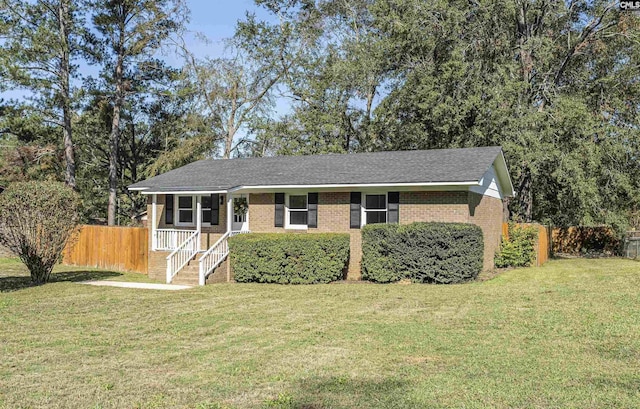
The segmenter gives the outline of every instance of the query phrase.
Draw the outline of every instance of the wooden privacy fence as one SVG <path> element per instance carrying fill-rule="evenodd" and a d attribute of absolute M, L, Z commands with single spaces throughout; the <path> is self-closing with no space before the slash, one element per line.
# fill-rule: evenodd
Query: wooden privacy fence
<path fill-rule="evenodd" d="M 82 225 L 76 238 L 63 252 L 63 263 L 70 265 L 88 266 L 105 269 L 112 269 L 122 271 L 132 271 L 147 274 L 148 259 L 149 237 L 147 228 L 127 227 L 117 227 Z"/>
<path fill-rule="evenodd" d="M 548 227 L 535 223 L 516 223 L 515 225 L 519 227 L 525 227 L 532 226 L 536 228 L 538 232 L 537 242 L 535 243 L 536 257 L 535 266 L 540 266 L 547 262 L 550 256 L 550 252 L 551 248 L 550 243 L 550 232 Z M 502 237 L 509 238 L 508 223 L 502 223 Z"/>
<path fill-rule="evenodd" d="M 621 247 L 621 243 L 615 232 L 611 227 L 605 226 L 570 226 L 572 227 L 554 228 L 552 233 L 553 237 L 553 252 L 557 253 L 580 254 L 584 252 L 594 251 L 613 254 L 617 253 Z"/>

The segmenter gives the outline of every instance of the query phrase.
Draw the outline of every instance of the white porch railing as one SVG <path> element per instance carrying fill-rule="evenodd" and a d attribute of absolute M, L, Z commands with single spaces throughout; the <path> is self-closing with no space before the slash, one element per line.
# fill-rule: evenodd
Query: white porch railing
<path fill-rule="evenodd" d="M 212 246 L 202 255 L 199 261 L 199 285 L 205 285 L 206 277 L 218 266 L 222 263 L 229 253 L 228 238 L 240 234 L 251 233 L 247 230 L 241 231 L 232 231 L 225 234 Z"/>
<path fill-rule="evenodd" d="M 206 277 L 226 258 L 229 253 L 228 238 L 231 234 L 229 232 L 224 234 L 221 238 L 202 255 L 199 261 L 199 285 L 205 285 Z"/>
<path fill-rule="evenodd" d="M 163 229 L 156 229 L 155 234 L 155 243 L 154 250 L 165 251 L 172 251 L 176 249 L 188 239 L 192 235 L 197 231 L 191 230 Z"/>
<path fill-rule="evenodd" d="M 191 235 L 174 250 L 171 254 L 166 257 L 167 263 L 166 280 L 170 284 L 174 276 L 198 253 L 199 249 L 198 245 L 200 232 L 196 231 L 191 233 Z"/>

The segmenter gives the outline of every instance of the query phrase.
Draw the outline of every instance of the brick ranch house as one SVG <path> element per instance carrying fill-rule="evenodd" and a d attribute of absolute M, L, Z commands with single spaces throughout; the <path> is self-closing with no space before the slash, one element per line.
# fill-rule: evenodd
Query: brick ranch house
<path fill-rule="evenodd" d="M 360 228 L 369 223 L 407 223 L 426 221 L 473 223 L 481 227 L 484 237 L 484 269 L 493 269 L 494 254 L 500 243 L 503 218 L 503 198 L 514 195 L 513 188 L 501 147 L 477 148 L 275 157 L 216 160 L 201 160 L 129 186 L 131 191 L 139 191 L 148 197 L 147 215 L 150 228 L 149 277 L 168 281 L 203 285 L 208 281 L 229 281 L 232 276 L 228 260 L 228 238 L 236 234 L 252 232 L 338 232 L 350 234 L 350 256 L 347 279 L 359 280 L 362 253 Z"/>

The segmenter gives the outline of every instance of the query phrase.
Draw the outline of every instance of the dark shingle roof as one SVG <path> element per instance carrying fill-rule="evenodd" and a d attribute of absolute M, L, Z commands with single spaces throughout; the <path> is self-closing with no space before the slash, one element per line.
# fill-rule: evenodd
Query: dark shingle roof
<path fill-rule="evenodd" d="M 323 185 L 344 184 L 375 184 L 468 182 L 480 180 L 501 152 L 501 146 L 473 148 L 382 152 L 350 154 L 333 154 L 302 156 L 282 156 L 278 157 L 202 160 L 134 184 L 128 187 L 133 189 L 147 188 L 153 191 L 206 191 L 225 190 L 239 186 Z"/>

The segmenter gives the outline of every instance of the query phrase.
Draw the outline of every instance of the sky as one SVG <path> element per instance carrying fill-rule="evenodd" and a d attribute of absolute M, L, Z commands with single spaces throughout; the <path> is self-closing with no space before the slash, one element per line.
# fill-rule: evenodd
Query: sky
<path fill-rule="evenodd" d="M 244 18 L 247 12 L 254 13 L 259 20 L 274 21 L 274 17 L 262 8 L 257 6 L 253 0 L 187 0 L 186 3 L 190 10 L 190 21 L 188 25 L 189 34 L 187 34 L 185 40 L 190 51 L 198 58 L 209 57 L 214 58 L 224 56 L 224 40 L 232 37 L 235 31 L 235 26 L 237 21 Z M 275 114 L 279 116 L 290 112 L 290 101 L 285 98 L 275 98 Z M 166 55 L 167 63 L 177 66 L 182 63 Z M 199 39 L 196 33 L 203 35 L 210 41 L 206 42 Z"/>
<path fill-rule="evenodd" d="M 262 9 L 255 5 L 254 0 L 187 0 L 187 5 L 191 11 L 190 22 L 188 26 L 189 31 L 194 32 L 202 33 L 212 41 L 209 45 L 197 40 L 194 36 L 189 36 L 189 41 L 188 45 L 193 53 L 199 57 L 216 57 L 221 56 L 224 50 L 223 43 L 224 39 L 233 36 L 236 22 L 244 17 L 247 12 L 255 13 L 259 19 L 269 19 L 272 17 Z"/>

